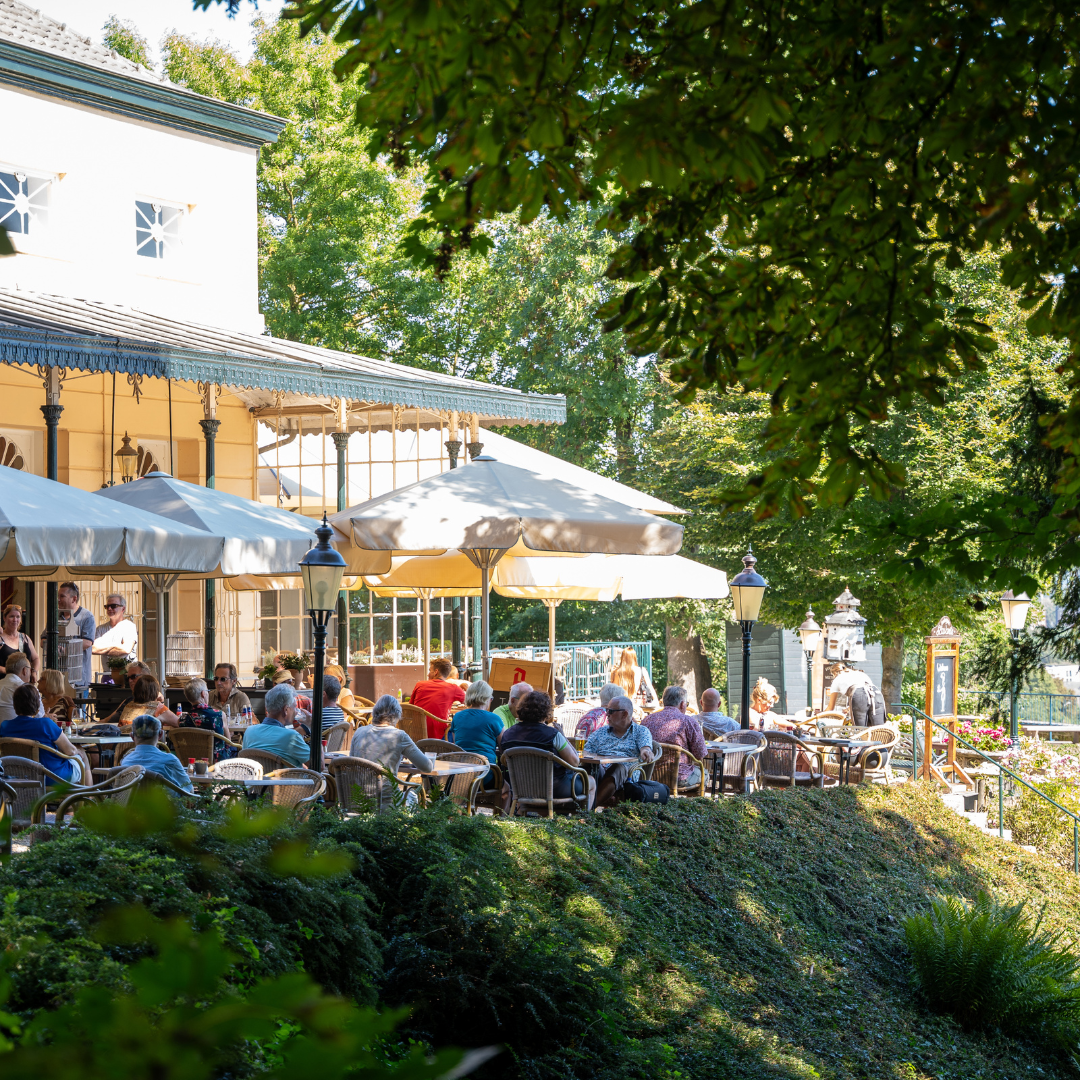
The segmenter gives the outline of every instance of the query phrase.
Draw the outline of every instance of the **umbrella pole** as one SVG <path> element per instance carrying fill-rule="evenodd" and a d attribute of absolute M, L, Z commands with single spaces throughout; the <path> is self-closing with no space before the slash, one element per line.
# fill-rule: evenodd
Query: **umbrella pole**
<path fill-rule="evenodd" d="M 490 676 L 490 643 L 489 639 L 490 625 L 490 570 L 486 558 L 481 564 L 482 604 L 482 665 L 483 677 L 486 682 Z"/>
<path fill-rule="evenodd" d="M 426 591 L 422 600 L 422 612 L 423 624 L 422 633 L 425 679 L 430 669 L 431 659 L 430 628 L 431 624 L 430 615 L 430 598 Z"/>
<path fill-rule="evenodd" d="M 548 634 L 550 673 L 550 693 L 553 699 L 555 695 L 555 652 L 556 630 L 556 608 L 561 601 L 548 599 L 544 601 L 548 609 Z"/>

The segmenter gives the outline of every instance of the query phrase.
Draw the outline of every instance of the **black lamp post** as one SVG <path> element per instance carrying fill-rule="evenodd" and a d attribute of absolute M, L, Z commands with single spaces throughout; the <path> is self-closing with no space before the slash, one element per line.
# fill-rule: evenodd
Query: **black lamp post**
<path fill-rule="evenodd" d="M 816 623 L 812 609 L 808 609 L 804 623 L 799 626 L 798 630 L 807 665 L 807 713 L 808 719 L 812 712 L 813 706 L 813 689 L 812 684 L 813 664 L 821 634 L 821 627 Z"/>
<path fill-rule="evenodd" d="M 1021 633 L 1025 626 L 1030 600 L 1024 592 L 1014 597 L 1012 590 L 1007 590 L 1000 599 L 1006 629 L 1010 632 L 1012 640 L 1011 665 L 1011 699 L 1010 736 L 1015 746 L 1019 734 L 1018 693 L 1016 671 L 1016 653 Z"/>
<path fill-rule="evenodd" d="M 741 727 L 747 730 L 750 726 L 750 658 L 753 626 L 758 617 L 763 596 L 767 583 L 754 569 L 757 561 L 749 548 L 748 554 L 743 557 L 743 570 L 728 582 L 734 606 L 735 616 L 742 629 L 743 637 L 742 676 L 742 700 Z"/>
<path fill-rule="evenodd" d="M 308 614 L 312 621 L 314 634 L 314 673 L 312 691 L 312 714 L 309 767 L 316 772 L 322 772 L 322 705 L 327 625 L 336 608 L 345 563 L 343 558 L 329 543 L 333 532 L 324 513 L 323 524 L 315 531 L 319 543 L 307 552 L 300 563 Z"/>

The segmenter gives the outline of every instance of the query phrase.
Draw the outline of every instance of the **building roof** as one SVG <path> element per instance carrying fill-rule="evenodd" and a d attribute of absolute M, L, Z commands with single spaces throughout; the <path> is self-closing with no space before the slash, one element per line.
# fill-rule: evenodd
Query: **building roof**
<path fill-rule="evenodd" d="M 518 390 L 287 340 L 211 327 L 114 304 L 0 288 L 0 363 L 47 366 L 89 371 L 110 371 L 194 382 L 214 383 L 232 388 L 253 409 L 310 411 L 313 398 L 327 405 L 333 397 L 384 407 L 385 419 L 367 418 L 376 427 L 394 423 L 394 406 L 440 413 L 452 410 L 474 414 L 493 424 L 537 424 L 565 422 L 565 398 L 561 395 L 526 394 Z"/>
<path fill-rule="evenodd" d="M 0 81 L 45 94 L 230 141 L 255 146 L 274 141 L 288 121 L 267 114 L 200 95 L 178 85 L 89 38 L 83 38 L 58 21 L 17 0 L 0 0 Z"/>

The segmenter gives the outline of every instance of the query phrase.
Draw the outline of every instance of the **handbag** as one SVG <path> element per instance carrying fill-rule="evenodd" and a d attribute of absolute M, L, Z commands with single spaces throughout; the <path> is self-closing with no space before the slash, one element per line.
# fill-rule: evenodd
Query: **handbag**
<path fill-rule="evenodd" d="M 661 782 L 644 780 L 637 781 L 626 781 L 619 791 L 619 798 L 623 801 L 629 801 L 664 805 L 668 802 L 670 794 L 668 787 Z"/>
<path fill-rule="evenodd" d="M 82 735 L 101 737 L 119 736 L 124 734 L 117 725 L 111 724 L 100 723 L 92 726 L 81 732 Z"/>

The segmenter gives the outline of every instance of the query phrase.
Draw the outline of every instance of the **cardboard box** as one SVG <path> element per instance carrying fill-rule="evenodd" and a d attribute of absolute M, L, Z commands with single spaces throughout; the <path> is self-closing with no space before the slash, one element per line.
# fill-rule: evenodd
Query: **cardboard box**
<path fill-rule="evenodd" d="M 507 693 L 514 684 L 520 682 L 527 682 L 536 689 L 550 693 L 552 665 L 548 662 L 532 661 L 498 657 L 492 659 L 489 682 L 496 693 Z"/>

